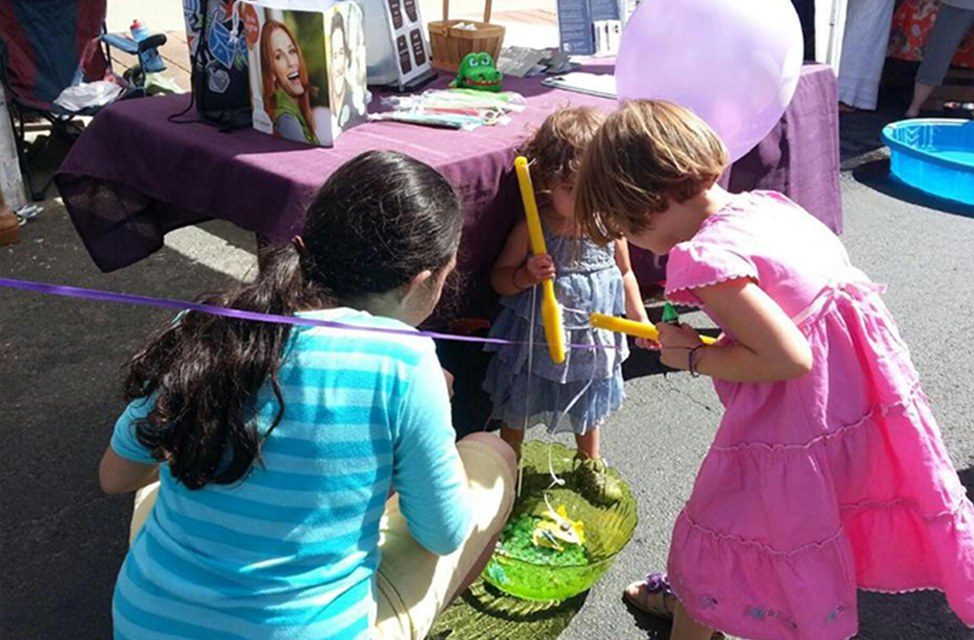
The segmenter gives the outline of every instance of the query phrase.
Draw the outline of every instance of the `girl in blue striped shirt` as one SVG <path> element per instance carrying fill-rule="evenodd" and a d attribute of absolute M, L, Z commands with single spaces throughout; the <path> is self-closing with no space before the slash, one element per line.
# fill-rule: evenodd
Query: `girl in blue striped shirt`
<path fill-rule="evenodd" d="M 297 640 L 424 637 L 437 615 L 480 571 L 513 504 L 515 455 L 500 439 L 481 433 L 454 443 L 448 387 L 429 338 L 369 332 L 375 328 L 411 330 L 432 312 L 455 260 L 462 224 L 458 199 L 450 185 L 433 169 L 400 153 L 369 152 L 344 165 L 324 185 L 307 211 L 304 233 L 290 245 L 270 252 L 256 282 L 206 301 L 231 308 L 336 321 L 356 328 L 295 327 L 187 313 L 156 335 L 131 362 L 126 390 L 130 404 L 118 421 L 100 467 L 100 483 L 109 494 L 143 490 L 133 523 L 133 540 L 116 582 L 113 609 L 115 639 Z"/>

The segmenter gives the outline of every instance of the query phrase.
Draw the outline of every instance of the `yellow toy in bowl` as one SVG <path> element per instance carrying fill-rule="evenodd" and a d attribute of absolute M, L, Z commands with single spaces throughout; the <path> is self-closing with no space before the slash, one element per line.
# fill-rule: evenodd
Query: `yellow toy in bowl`
<path fill-rule="evenodd" d="M 583 522 L 570 520 L 566 509 L 564 505 L 559 506 L 557 510 L 553 509 L 545 496 L 546 503 L 548 507 L 535 526 L 531 539 L 532 544 L 538 547 L 545 547 L 559 551 L 564 551 L 566 547 L 574 545 L 583 546 L 585 542 Z"/>

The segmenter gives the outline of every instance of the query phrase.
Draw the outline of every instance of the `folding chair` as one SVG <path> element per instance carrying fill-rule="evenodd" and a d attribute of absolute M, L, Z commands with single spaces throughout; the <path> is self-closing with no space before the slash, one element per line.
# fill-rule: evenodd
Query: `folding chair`
<path fill-rule="evenodd" d="M 0 79 L 6 92 L 14 127 L 18 157 L 32 200 L 42 200 L 51 183 L 50 179 L 38 188 L 27 158 L 26 124 L 39 118 L 49 121 L 53 135 L 76 137 L 70 126 L 75 117 L 93 115 L 103 107 L 92 107 L 70 111 L 54 102 L 65 89 L 89 81 L 111 79 L 126 88 L 117 99 L 145 95 L 140 88 L 129 85 L 113 72 L 108 41 L 130 53 L 143 54 L 147 49 L 160 46 L 166 42 L 163 34 L 154 35 L 137 44 L 106 33 L 105 22 L 107 0 L 0 0 Z M 137 55 L 140 67 L 138 77 L 144 77 L 141 68 L 142 55 Z"/>

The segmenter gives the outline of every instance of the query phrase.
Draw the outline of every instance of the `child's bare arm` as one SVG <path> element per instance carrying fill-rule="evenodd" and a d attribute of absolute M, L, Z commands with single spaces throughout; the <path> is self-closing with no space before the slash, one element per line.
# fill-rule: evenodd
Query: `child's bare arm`
<path fill-rule="evenodd" d="M 520 221 L 513 228 L 500 255 L 495 263 L 491 273 L 491 285 L 499 295 L 514 295 L 535 284 L 555 275 L 554 264 L 549 255 L 532 256 L 526 262 L 529 252 L 529 238 L 526 222 Z"/>
<path fill-rule="evenodd" d="M 150 465 L 134 462 L 120 456 L 109 446 L 105 451 L 99 467 L 99 480 L 102 490 L 109 494 L 118 494 L 136 491 L 158 479 L 158 464 Z"/>
<path fill-rule="evenodd" d="M 632 270 L 628 247 L 628 243 L 624 238 L 616 241 L 615 261 L 622 275 L 624 287 L 626 314 L 628 319 L 640 322 L 648 322 L 648 317 L 642 299 L 638 283 Z"/>
<path fill-rule="evenodd" d="M 789 317 L 756 283 L 748 279 L 738 279 L 694 290 L 696 294 L 715 318 L 735 337 L 737 343 L 725 346 L 702 346 L 697 353 L 697 371 L 702 374 L 731 381 L 760 383 L 793 379 L 808 373 L 813 365 L 812 352 L 806 339 Z M 699 345 L 699 336 L 690 327 L 660 325 L 660 340 L 663 347 L 662 361 L 669 366 L 686 370 L 689 366 L 689 349 Z"/>

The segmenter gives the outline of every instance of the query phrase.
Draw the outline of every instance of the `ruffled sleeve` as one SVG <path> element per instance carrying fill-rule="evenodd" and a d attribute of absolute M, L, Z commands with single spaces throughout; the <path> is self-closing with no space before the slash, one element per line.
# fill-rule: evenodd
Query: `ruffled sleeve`
<path fill-rule="evenodd" d="M 704 306 L 693 290 L 723 282 L 741 278 L 750 278 L 758 281 L 758 271 L 752 260 L 729 249 L 708 244 L 690 241 L 678 245 L 671 250 L 668 257 L 665 296 L 671 301 L 677 304 L 692 306 Z"/>

